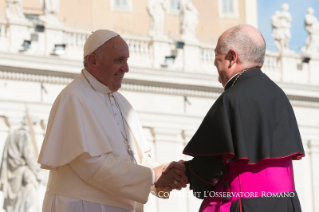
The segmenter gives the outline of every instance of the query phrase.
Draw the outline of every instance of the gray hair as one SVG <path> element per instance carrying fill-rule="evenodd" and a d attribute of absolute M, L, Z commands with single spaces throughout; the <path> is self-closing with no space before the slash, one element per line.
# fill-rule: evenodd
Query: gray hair
<path fill-rule="evenodd" d="M 83 59 L 83 64 L 84 68 L 87 68 L 88 66 L 87 56 L 86 55 Z"/>
<path fill-rule="evenodd" d="M 260 37 L 255 35 L 257 33 L 248 33 L 253 29 L 258 30 L 251 26 L 246 24 L 241 24 L 230 29 L 229 33 L 225 35 L 224 39 L 221 42 L 221 54 L 227 54 L 230 49 L 234 49 L 237 53 L 240 61 L 242 64 L 262 66 L 264 62 L 264 58 L 266 49 L 266 44 L 264 39 L 262 35 L 259 31 Z"/>
<path fill-rule="evenodd" d="M 103 55 L 102 53 L 103 49 L 102 46 L 104 45 L 101 46 L 91 53 L 84 57 L 83 60 L 83 64 L 84 68 L 85 68 L 87 69 L 89 65 L 88 62 L 87 58 L 88 56 L 88 55 L 93 54 L 95 54 L 98 58 L 103 59 Z"/>

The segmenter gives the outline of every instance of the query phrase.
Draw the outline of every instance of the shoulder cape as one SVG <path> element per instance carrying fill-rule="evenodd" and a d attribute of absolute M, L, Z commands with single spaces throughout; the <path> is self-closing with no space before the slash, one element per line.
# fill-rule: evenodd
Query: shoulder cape
<path fill-rule="evenodd" d="M 113 156 L 118 156 L 129 159 L 124 142 L 118 142 L 123 140 L 122 136 L 116 122 L 104 103 L 86 81 L 82 74 L 73 81 L 59 94 L 52 107 L 49 118 L 48 126 L 39 157 L 38 162 L 42 164 L 42 168 L 50 169 L 67 164 L 81 154 L 87 152 L 93 157 L 112 152 Z M 142 152 L 148 152 L 150 149 L 144 136 L 141 125 L 132 107 L 126 99 L 120 93 L 116 92 L 113 94 L 118 101 L 125 119 Z"/>
<path fill-rule="evenodd" d="M 248 164 L 256 163 L 264 159 L 274 158 L 281 158 L 290 156 L 294 159 L 299 159 L 304 156 L 304 152 L 296 119 L 291 104 L 283 91 L 260 70 L 253 70 L 244 73 L 240 76 L 234 86 L 227 88 L 225 92 L 219 97 L 208 112 L 197 131 L 184 149 L 183 153 L 192 156 L 206 156 L 223 155 L 223 161 L 226 163 L 242 159 L 248 160 Z"/>

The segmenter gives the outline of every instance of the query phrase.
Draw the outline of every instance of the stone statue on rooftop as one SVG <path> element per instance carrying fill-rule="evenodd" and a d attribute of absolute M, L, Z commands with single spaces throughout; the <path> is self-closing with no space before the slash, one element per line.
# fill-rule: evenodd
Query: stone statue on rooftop
<path fill-rule="evenodd" d="M 44 11 L 46 15 L 48 14 L 57 16 L 59 12 L 59 8 L 60 4 L 59 5 L 59 0 L 44 0 Z"/>
<path fill-rule="evenodd" d="M 149 35 L 150 36 L 152 37 L 160 35 L 164 35 L 164 24 L 165 16 L 166 4 L 164 0 L 149 0 L 148 3 L 147 8 L 149 15 L 150 13 L 151 18 L 150 22 Z"/>
<path fill-rule="evenodd" d="M 289 48 L 289 42 L 291 38 L 290 30 L 292 18 L 290 13 L 288 11 L 289 7 L 290 6 L 286 3 L 282 5 L 282 10 L 280 11 L 276 11 L 274 15 L 271 18 L 272 29 L 273 29 L 272 35 L 275 41 L 275 44 L 279 52 L 290 51 Z"/>
<path fill-rule="evenodd" d="M 44 16 L 41 16 L 40 19 L 41 20 L 46 23 L 51 24 L 58 24 L 60 23 L 58 19 L 58 15 L 60 6 L 60 0 L 43 0 L 44 2 Z"/>
<path fill-rule="evenodd" d="M 308 37 L 307 37 L 305 45 L 301 50 L 304 55 L 309 56 L 319 56 L 318 52 L 319 44 L 319 23 L 317 18 L 313 15 L 314 11 L 314 9 L 312 8 L 308 8 L 307 13 L 305 16 L 305 28 L 308 33 Z"/>
<path fill-rule="evenodd" d="M 180 25 L 181 39 L 184 41 L 197 41 L 196 36 L 196 28 L 198 24 L 198 19 L 199 13 L 191 1 L 192 0 L 180 0 Z"/>
<path fill-rule="evenodd" d="M 7 5 L 6 12 L 6 16 L 8 20 L 18 20 L 25 19 L 23 12 L 23 0 L 6 0 Z"/>

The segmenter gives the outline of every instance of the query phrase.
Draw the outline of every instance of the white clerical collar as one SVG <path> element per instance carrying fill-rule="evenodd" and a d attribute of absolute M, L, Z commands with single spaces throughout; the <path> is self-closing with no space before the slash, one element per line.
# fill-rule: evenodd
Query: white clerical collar
<path fill-rule="evenodd" d="M 89 82 L 89 83 L 95 91 L 105 94 L 108 94 L 113 92 L 105 85 L 100 82 L 93 76 L 84 68 L 82 71 L 82 73 Z"/>

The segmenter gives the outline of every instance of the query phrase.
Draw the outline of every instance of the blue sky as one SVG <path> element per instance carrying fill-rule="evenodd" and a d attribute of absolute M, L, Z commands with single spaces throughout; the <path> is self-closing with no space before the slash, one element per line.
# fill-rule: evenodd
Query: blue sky
<path fill-rule="evenodd" d="M 283 3 L 289 3 L 289 11 L 292 16 L 292 27 L 290 28 L 291 34 L 291 39 L 289 43 L 289 48 L 297 52 L 300 52 L 300 47 L 304 46 L 307 35 L 307 33 L 304 27 L 304 18 L 308 7 L 312 7 L 314 10 L 314 15 L 319 19 L 319 0 L 257 0 L 258 10 L 258 28 L 262 33 L 266 41 L 267 45 L 267 49 L 274 51 L 276 48 L 272 36 L 271 17 L 276 11 L 280 11 Z"/>

